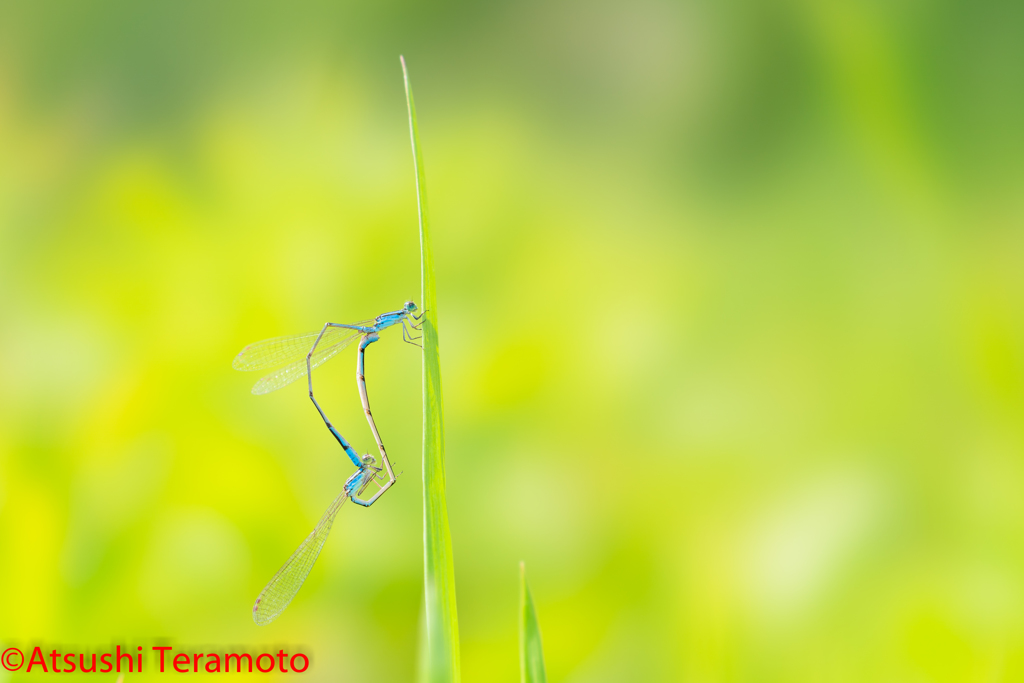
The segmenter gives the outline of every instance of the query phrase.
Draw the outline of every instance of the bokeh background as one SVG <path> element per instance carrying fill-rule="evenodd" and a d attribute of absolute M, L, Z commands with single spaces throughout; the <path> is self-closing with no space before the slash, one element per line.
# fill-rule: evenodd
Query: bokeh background
<path fill-rule="evenodd" d="M 517 562 L 527 561 L 552 681 L 992 681 L 1024 678 L 1024 6 L 1016 2 L 829 2 L 825 0 L 215 3 L 211 2 L 3 2 L 0 15 L 0 640 L 82 648 L 163 639 L 185 648 L 288 647 L 313 654 L 308 681 L 408 681 L 414 677 L 422 594 L 419 354 L 392 333 L 368 353 L 369 391 L 383 436 L 404 475 L 374 509 L 344 508 L 312 576 L 282 619 L 256 628 L 249 613 L 258 591 L 315 523 L 351 469 L 298 385 L 261 398 L 229 363 L 244 343 L 389 311 L 419 294 L 415 193 L 398 54 L 407 56 L 416 92 L 433 223 L 448 450 L 447 475 L 465 681 L 517 681 Z M 351 350 L 316 374 L 326 411 L 362 452 L 374 446 L 358 407 Z"/>

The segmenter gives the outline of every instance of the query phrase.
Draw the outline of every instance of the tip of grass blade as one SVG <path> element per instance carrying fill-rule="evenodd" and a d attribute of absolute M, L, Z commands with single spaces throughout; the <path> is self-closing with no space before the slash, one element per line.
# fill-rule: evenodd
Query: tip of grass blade
<path fill-rule="evenodd" d="M 525 562 L 520 561 L 520 599 L 519 622 L 519 639 L 521 678 L 521 683 L 546 683 L 546 672 L 543 659 L 543 651 L 538 621 L 531 594 L 526 579 Z"/>

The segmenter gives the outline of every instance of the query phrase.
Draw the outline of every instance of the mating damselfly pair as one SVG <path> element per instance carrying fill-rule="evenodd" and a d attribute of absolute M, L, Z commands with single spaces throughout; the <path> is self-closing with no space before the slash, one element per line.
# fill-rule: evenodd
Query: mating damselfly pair
<path fill-rule="evenodd" d="M 308 575 L 326 540 L 338 511 L 347 499 L 368 508 L 398 479 L 394 473 L 370 410 L 365 381 L 365 351 L 369 345 L 379 340 L 379 334 L 386 329 L 398 325 L 402 326 L 404 340 L 416 345 L 412 330 L 420 330 L 423 314 L 416 315 L 417 306 L 409 300 L 401 309 L 382 314 L 373 319 L 348 324 L 328 323 L 318 332 L 269 339 L 246 346 L 233 361 L 233 368 L 244 371 L 274 370 L 263 377 L 253 386 L 252 393 L 260 395 L 282 388 L 305 376 L 308 382 L 309 396 L 327 427 L 358 470 L 347 479 L 342 490 L 327 509 L 313 530 L 262 590 L 253 607 L 253 619 L 258 624 L 265 624 L 277 618 L 293 599 Z M 359 340 L 357 360 L 357 386 L 365 415 L 380 452 L 381 466 L 371 454 L 360 456 L 329 420 L 314 396 L 311 372 L 357 340 Z M 367 499 L 361 497 L 371 483 L 376 483 L 379 489 Z"/>

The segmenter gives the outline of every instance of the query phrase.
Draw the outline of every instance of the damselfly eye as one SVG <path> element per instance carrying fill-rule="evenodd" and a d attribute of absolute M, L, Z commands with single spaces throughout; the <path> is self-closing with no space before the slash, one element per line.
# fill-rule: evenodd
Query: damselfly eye
<path fill-rule="evenodd" d="M 415 303 L 411 301 L 407 301 L 405 305 L 406 309 L 410 311 L 414 311 L 418 309 Z"/>

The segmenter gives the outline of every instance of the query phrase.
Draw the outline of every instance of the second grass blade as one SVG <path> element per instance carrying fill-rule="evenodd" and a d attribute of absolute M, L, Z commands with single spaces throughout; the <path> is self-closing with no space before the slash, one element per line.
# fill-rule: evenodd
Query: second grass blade
<path fill-rule="evenodd" d="M 538 621 L 531 594 L 525 577 L 525 563 L 520 563 L 520 597 L 519 636 L 521 679 L 521 683 L 546 683 L 546 673 L 543 657 L 543 651 Z"/>

